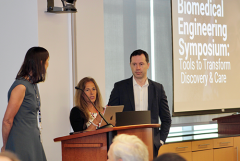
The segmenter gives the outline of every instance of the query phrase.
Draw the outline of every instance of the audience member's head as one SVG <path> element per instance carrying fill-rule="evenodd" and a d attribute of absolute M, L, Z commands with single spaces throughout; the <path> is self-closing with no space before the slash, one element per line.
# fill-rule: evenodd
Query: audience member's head
<path fill-rule="evenodd" d="M 154 161 L 186 161 L 184 158 L 179 155 L 175 153 L 167 153 L 160 155 L 160 156 L 153 160 Z"/>
<path fill-rule="evenodd" d="M 120 134 L 121 135 L 117 135 L 113 140 L 113 143 L 112 143 L 108 152 L 108 161 L 147 161 L 149 160 L 149 156 L 147 147 L 138 137 L 134 135 Z"/>
<path fill-rule="evenodd" d="M 16 155 L 11 152 L 7 151 L 3 151 L 5 152 L 1 152 L 0 155 L 0 161 L 20 161 L 17 157 Z"/>

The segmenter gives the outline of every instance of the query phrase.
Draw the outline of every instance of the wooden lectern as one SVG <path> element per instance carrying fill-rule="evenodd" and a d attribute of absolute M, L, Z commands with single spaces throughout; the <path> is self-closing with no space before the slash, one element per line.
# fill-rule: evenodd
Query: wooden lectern
<path fill-rule="evenodd" d="M 218 126 L 218 133 L 221 134 L 240 134 L 240 114 L 236 115 L 233 115 L 222 117 L 212 119 L 213 121 L 217 120 Z"/>
<path fill-rule="evenodd" d="M 71 135 L 60 137 L 54 139 L 55 142 L 60 141 L 61 141 L 62 147 L 62 161 L 82 161 L 80 160 L 87 161 L 106 161 L 107 159 L 107 152 L 110 146 L 115 135 L 120 134 L 126 134 L 135 135 L 137 136 L 147 145 L 149 153 L 149 160 L 153 160 L 153 128 L 158 128 L 161 126 L 158 124 L 146 124 L 142 125 L 135 125 L 115 127 L 101 129 L 94 131 L 83 132 Z"/>

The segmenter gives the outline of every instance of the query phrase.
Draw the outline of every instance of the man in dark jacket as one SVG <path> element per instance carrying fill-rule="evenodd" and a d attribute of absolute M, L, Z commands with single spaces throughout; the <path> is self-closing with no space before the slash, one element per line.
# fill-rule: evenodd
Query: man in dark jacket
<path fill-rule="evenodd" d="M 148 55 L 145 51 L 141 50 L 136 50 L 131 54 L 130 59 L 130 65 L 133 75 L 131 78 L 115 83 L 112 91 L 110 97 L 108 104 L 109 106 L 118 105 L 124 105 L 124 111 L 144 111 L 151 110 L 151 123 L 159 123 L 159 116 L 161 121 L 161 130 L 157 129 L 154 129 L 154 141 L 153 139 L 154 147 L 154 157 L 156 157 L 158 153 L 160 146 L 164 144 L 166 139 L 168 135 L 171 124 L 171 118 L 168 105 L 167 97 L 164 90 L 162 84 L 153 81 L 147 78 L 147 71 L 150 64 Z"/>

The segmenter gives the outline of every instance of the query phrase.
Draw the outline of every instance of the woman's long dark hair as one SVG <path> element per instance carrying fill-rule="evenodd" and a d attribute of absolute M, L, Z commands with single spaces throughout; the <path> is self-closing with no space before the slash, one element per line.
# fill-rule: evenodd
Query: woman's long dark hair
<path fill-rule="evenodd" d="M 45 65 L 46 61 L 49 57 L 49 53 L 48 52 L 45 48 L 39 47 L 33 47 L 29 49 L 26 54 L 25 57 L 24 61 L 16 77 L 16 79 L 23 78 L 21 77 L 25 78 L 27 77 L 33 84 L 45 81 L 46 72 Z"/>

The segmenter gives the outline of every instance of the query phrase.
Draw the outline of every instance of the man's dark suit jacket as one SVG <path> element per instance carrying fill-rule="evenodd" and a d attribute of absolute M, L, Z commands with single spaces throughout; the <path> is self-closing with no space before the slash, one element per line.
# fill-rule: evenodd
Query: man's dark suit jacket
<path fill-rule="evenodd" d="M 157 149 L 161 148 L 160 147 L 160 140 L 165 141 L 168 135 L 171 124 L 171 118 L 168 105 L 167 97 L 163 88 L 162 84 L 160 84 L 149 79 L 148 80 L 149 84 L 148 89 L 148 108 L 151 112 L 151 123 L 159 123 L 159 118 L 160 116 L 161 124 L 161 130 L 157 129 L 154 129 L 154 144 Z M 132 76 L 131 78 L 124 80 L 121 81 L 114 84 L 114 89 L 112 90 L 108 104 L 109 106 L 120 105 L 124 105 L 124 110 L 122 111 L 135 111 L 134 95 L 133 88 L 133 80 Z"/>

